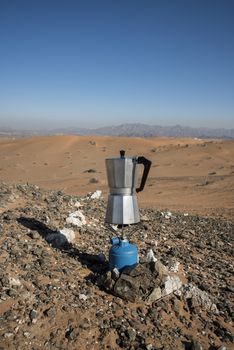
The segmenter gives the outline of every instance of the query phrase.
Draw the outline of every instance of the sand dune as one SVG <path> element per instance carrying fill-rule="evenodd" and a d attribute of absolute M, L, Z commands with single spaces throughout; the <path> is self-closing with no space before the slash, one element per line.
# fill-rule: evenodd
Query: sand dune
<path fill-rule="evenodd" d="M 97 189 L 101 189 L 106 197 L 108 191 L 106 179 L 105 165 L 104 158 L 118 156 L 120 149 L 126 149 L 126 155 L 133 156 L 144 156 L 152 161 L 152 168 L 144 192 L 140 193 L 138 197 L 141 206 L 163 209 L 168 209 L 214 215 L 227 215 L 231 217 L 233 213 L 234 203 L 234 141 L 214 140 L 204 140 L 184 138 L 140 138 L 81 136 L 53 136 L 49 137 L 13 138 L 0 138 L 0 180 L 9 183 L 19 182 L 23 183 L 27 182 L 36 184 L 44 188 L 59 189 L 71 194 L 82 195 Z"/>

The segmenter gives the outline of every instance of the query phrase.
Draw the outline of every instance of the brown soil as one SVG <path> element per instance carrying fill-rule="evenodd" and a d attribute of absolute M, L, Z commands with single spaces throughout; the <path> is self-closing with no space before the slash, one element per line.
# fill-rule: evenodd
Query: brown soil
<path fill-rule="evenodd" d="M 60 189 L 70 194 L 83 195 L 90 191 L 101 189 L 106 197 L 108 191 L 106 179 L 105 165 L 104 158 L 118 156 L 120 149 L 126 149 L 126 155 L 133 156 L 144 156 L 152 161 L 152 166 L 147 184 L 144 191 L 138 195 L 140 207 L 151 207 L 157 209 L 168 209 L 191 213 L 214 216 L 233 217 L 234 207 L 234 141 L 218 140 L 204 140 L 188 138 L 138 138 L 116 137 L 82 136 L 52 136 L 48 137 L 12 138 L 0 138 L 0 180 L 9 183 L 29 182 L 48 189 Z M 93 172 L 86 171 L 93 168 Z"/>

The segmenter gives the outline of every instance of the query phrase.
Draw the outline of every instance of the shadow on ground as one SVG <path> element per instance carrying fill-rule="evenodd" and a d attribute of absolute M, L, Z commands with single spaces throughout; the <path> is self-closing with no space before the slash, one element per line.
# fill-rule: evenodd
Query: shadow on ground
<path fill-rule="evenodd" d="M 68 242 L 67 238 L 62 234 L 58 231 L 50 229 L 48 226 L 36 219 L 27 217 L 21 217 L 17 219 L 18 223 L 31 230 L 36 232 L 49 244 L 54 248 L 59 250 L 71 257 L 78 260 L 80 263 L 89 269 L 94 273 L 100 273 L 106 271 L 108 268 L 108 264 L 101 259 L 100 255 L 90 254 L 81 251 Z M 52 240 L 51 237 L 56 237 Z"/>

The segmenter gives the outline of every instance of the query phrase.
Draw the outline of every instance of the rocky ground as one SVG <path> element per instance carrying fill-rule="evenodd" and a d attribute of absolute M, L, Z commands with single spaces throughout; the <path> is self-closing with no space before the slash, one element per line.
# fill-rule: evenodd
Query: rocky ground
<path fill-rule="evenodd" d="M 150 350 L 157 349 L 172 350 L 176 349 L 199 350 L 234 349 L 233 306 L 234 297 L 233 272 L 233 221 L 208 218 L 148 209 L 141 210 L 142 223 L 125 229 L 126 236 L 139 247 L 140 263 L 134 276 L 138 288 L 135 294 L 121 294 L 121 290 L 108 284 L 106 272 L 110 238 L 117 234 L 104 224 L 106 202 L 99 197 L 100 193 L 83 197 L 71 196 L 59 191 L 45 191 L 33 185 L 12 185 L 0 184 L 0 349 L 143 349 Z M 173 277 L 177 282 L 165 292 L 167 281 Z"/>

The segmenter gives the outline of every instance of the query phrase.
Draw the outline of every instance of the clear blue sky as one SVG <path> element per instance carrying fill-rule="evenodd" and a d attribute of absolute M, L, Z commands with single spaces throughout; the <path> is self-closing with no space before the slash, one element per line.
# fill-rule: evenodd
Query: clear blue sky
<path fill-rule="evenodd" d="M 166 125 L 179 124 L 193 126 L 234 127 L 234 0 L 97 0 L 93 1 L 65 0 L 0 0 L 0 126 L 5 126 L 34 128 L 70 126 L 84 126 L 93 127 L 106 125 L 136 122 Z"/>

